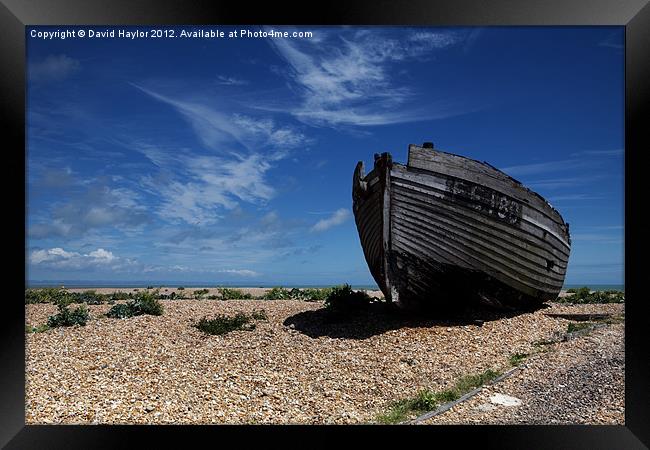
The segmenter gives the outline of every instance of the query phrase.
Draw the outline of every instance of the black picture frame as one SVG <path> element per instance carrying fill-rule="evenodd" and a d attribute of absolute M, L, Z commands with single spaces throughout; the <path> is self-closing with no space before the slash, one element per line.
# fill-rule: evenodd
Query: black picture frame
<path fill-rule="evenodd" d="M 281 439 L 286 443 L 324 442 L 330 430 L 352 432 L 381 438 L 398 431 L 409 436 L 408 446 L 417 444 L 409 438 L 435 439 L 437 445 L 442 437 L 458 444 L 470 440 L 484 448 L 647 448 L 650 439 L 648 410 L 650 403 L 647 384 L 650 361 L 645 337 L 642 308 L 644 299 L 636 276 L 644 264 L 635 265 L 643 248 L 636 244 L 638 211 L 644 200 L 636 188 L 641 186 L 640 154 L 649 147 L 647 126 L 641 117 L 647 117 L 650 94 L 649 86 L 650 10 L 647 0 L 610 1 L 606 0 L 492 1 L 465 0 L 392 2 L 384 0 L 305 3 L 296 5 L 267 2 L 252 6 L 246 2 L 146 0 L 121 1 L 81 0 L 0 0 L 0 107 L 5 148 L 5 173 L 15 178 L 5 188 L 5 201 L 10 203 L 13 221 L 4 221 L 16 249 L 9 254 L 17 259 L 25 257 L 25 226 L 14 217 L 26 216 L 26 197 L 15 193 L 20 180 L 25 185 L 26 159 L 19 149 L 25 149 L 25 27 L 29 25 L 60 25 L 103 24 L 110 25 L 165 24 L 309 24 L 471 26 L 517 25 L 619 25 L 625 27 L 626 44 L 625 129 L 625 216 L 626 362 L 625 426 L 553 426 L 353 427 L 282 427 Z M 215 433 L 248 436 L 251 430 L 264 433 L 276 427 L 122 426 L 25 426 L 25 351 L 23 286 L 19 280 L 25 280 L 25 266 L 16 266 L 14 258 L 7 258 L 12 294 L 3 299 L 3 313 L 0 384 L 2 395 L 0 402 L 0 444 L 9 448 L 101 448 L 125 447 L 144 436 L 169 443 L 172 438 L 204 438 Z M 302 441 L 298 438 L 285 433 L 302 434 Z"/>

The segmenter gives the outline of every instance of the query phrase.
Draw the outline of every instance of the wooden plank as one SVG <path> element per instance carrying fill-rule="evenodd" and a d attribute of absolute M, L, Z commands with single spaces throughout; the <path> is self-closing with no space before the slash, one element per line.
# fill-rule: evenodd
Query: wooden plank
<path fill-rule="evenodd" d="M 423 202 L 413 198 L 408 191 L 404 190 L 395 185 L 394 190 L 396 202 L 423 217 L 430 217 L 434 220 L 443 222 L 445 224 L 454 226 L 471 235 L 473 239 L 486 240 L 506 251 L 517 255 L 533 263 L 545 265 L 548 260 L 553 260 L 556 270 L 566 270 L 568 258 L 562 253 L 549 251 L 550 244 L 540 239 L 533 245 L 520 238 L 516 238 L 492 227 L 491 225 L 467 215 L 458 214 L 448 208 L 442 201 L 438 201 L 434 198 L 427 202 Z"/>
<path fill-rule="evenodd" d="M 391 175 L 392 157 L 387 153 L 383 153 L 379 159 L 376 159 L 376 166 L 380 172 L 380 177 L 382 180 L 383 187 L 382 208 L 381 212 L 382 216 L 382 233 L 383 255 L 383 274 L 386 292 L 384 294 L 387 301 L 399 302 L 399 298 L 392 298 L 397 294 L 391 287 L 391 276 L 388 257 L 390 249 L 391 235 L 391 220 L 390 216 L 391 204 L 391 184 L 390 179 Z"/>
<path fill-rule="evenodd" d="M 381 288 L 384 283 L 382 276 L 383 250 L 381 246 L 381 187 L 378 183 L 378 172 L 374 170 L 364 177 L 364 163 L 359 161 L 353 175 L 353 187 L 352 191 L 354 216 L 365 259 L 373 277 Z"/>
<path fill-rule="evenodd" d="M 420 186 L 424 188 L 424 192 L 428 191 L 433 195 L 451 200 L 459 204 L 464 204 L 471 207 L 473 203 L 480 206 L 481 200 L 477 199 L 474 202 L 470 199 L 459 198 L 449 191 L 458 185 L 454 183 L 448 183 L 449 177 L 445 175 L 437 173 L 424 173 L 414 172 L 409 168 L 405 166 L 394 164 L 392 173 L 393 179 L 397 178 L 408 182 L 416 186 Z M 570 246 L 568 235 L 565 224 L 559 224 L 550 218 L 548 212 L 541 212 L 522 201 L 520 215 L 521 219 L 527 222 L 545 230 L 555 236 L 568 250 Z M 510 224 L 514 226 L 519 223 L 511 220 Z M 507 223 L 504 219 L 500 221 Z M 474 208 L 480 211 L 480 208 Z"/>
<path fill-rule="evenodd" d="M 396 204 L 393 220 L 403 219 L 413 223 L 418 222 L 423 234 L 441 232 L 445 235 L 458 241 L 477 251 L 484 252 L 492 257 L 510 265 L 510 267 L 517 267 L 519 271 L 539 278 L 559 281 L 561 285 L 565 277 L 564 272 L 560 272 L 554 264 L 552 269 L 547 269 L 547 260 L 543 258 L 534 259 L 534 254 L 522 255 L 518 249 L 506 246 L 502 242 L 485 239 L 480 235 L 470 232 L 459 223 L 424 216 L 412 208 L 403 208 Z"/>
<path fill-rule="evenodd" d="M 551 242 L 555 248 L 559 250 L 568 257 L 570 249 L 570 245 L 568 241 L 563 239 L 566 235 L 565 230 L 557 228 L 554 231 L 546 226 L 554 222 L 550 222 L 542 223 L 542 218 L 531 215 L 529 210 L 525 204 L 522 210 L 522 219 L 516 226 L 503 221 L 490 221 L 492 227 L 501 229 L 507 232 L 516 234 L 517 230 L 524 231 L 544 241 L 547 241 L 547 235 L 551 235 Z M 404 166 L 396 168 L 394 164 L 393 177 L 393 184 L 420 194 L 422 202 L 429 202 L 428 198 L 435 198 L 443 201 L 452 209 L 456 209 L 460 208 L 467 212 L 474 212 L 464 203 L 457 202 L 455 198 L 449 196 L 446 192 L 439 189 L 440 182 L 432 182 L 424 176 L 415 176 L 414 174 L 404 171 Z M 483 215 L 482 221 L 486 222 Z"/>
<path fill-rule="evenodd" d="M 394 223 L 394 236 L 398 234 L 402 236 L 415 247 L 422 247 L 426 246 L 431 249 L 439 248 L 464 258 L 470 268 L 486 273 L 509 285 L 515 282 L 523 284 L 532 288 L 548 291 L 556 290 L 558 294 L 562 286 L 562 281 L 554 281 L 526 273 L 510 263 L 500 260 L 480 249 L 468 245 L 463 241 L 442 232 L 432 232 L 428 229 L 426 235 L 421 232 L 422 223 L 413 224 L 405 220 Z"/>
<path fill-rule="evenodd" d="M 561 216 L 543 197 L 527 188 L 514 178 L 485 163 L 454 154 L 431 149 L 427 149 L 411 144 L 409 146 L 408 167 L 434 172 L 466 180 L 494 189 L 529 205 L 540 212 L 545 214 L 552 220 L 561 226 L 565 224 Z"/>

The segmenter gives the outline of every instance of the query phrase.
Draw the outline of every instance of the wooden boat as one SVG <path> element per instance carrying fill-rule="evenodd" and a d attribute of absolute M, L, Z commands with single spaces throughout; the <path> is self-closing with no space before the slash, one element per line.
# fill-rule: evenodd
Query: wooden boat
<path fill-rule="evenodd" d="M 407 165 L 394 163 L 389 153 L 375 154 L 374 169 L 365 175 L 362 160 L 357 164 L 353 177 L 353 211 L 363 251 L 371 273 L 387 300 L 406 308 L 438 308 L 459 306 L 472 302 L 481 302 L 497 307 L 526 309 L 556 298 L 564 282 L 571 244 L 568 224 L 546 200 L 511 177 L 488 164 L 450 153 L 435 150 L 430 142 L 421 146 L 410 144 Z"/>

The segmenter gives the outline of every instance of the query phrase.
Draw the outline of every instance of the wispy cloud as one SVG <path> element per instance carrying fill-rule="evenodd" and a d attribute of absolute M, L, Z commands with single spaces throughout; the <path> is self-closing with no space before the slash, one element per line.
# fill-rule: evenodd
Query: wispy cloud
<path fill-rule="evenodd" d="M 586 155 L 599 156 L 620 156 L 624 154 L 624 149 L 611 149 L 609 150 L 586 150 L 578 152 L 572 153 L 571 156 L 582 156 Z"/>
<path fill-rule="evenodd" d="M 236 141 L 246 146 L 247 142 L 244 136 L 245 131 L 233 124 L 230 115 L 209 107 L 193 102 L 178 100 L 155 92 L 140 86 L 132 83 L 133 86 L 155 99 L 172 106 L 184 117 L 193 128 L 203 144 L 211 148 L 218 148 L 220 145 L 232 143 L 232 141 Z"/>
<path fill-rule="evenodd" d="M 506 167 L 499 169 L 512 176 L 517 176 L 538 174 L 542 173 L 562 171 L 579 169 L 592 166 L 595 164 L 589 161 L 577 159 L 564 160 L 520 165 Z"/>
<path fill-rule="evenodd" d="M 472 49 L 479 38 L 484 32 L 486 30 L 483 28 L 473 28 L 465 40 L 463 47 L 463 53 L 468 53 Z"/>
<path fill-rule="evenodd" d="M 597 175 L 581 176 L 574 176 L 558 178 L 541 179 L 528 182 L 527 186 L 537 189 L 556 189 L 569 188 L 584 185 L 596 181 L 601 180 L 607 176 L 605 175 Z"/>
<path fill-rule="evenodd" d="M 601 41 L 598 45 L 602 47 L 607 47 L 617 49 L 624 49 L 624 37 L 623 33 L 619 32 L 613 32 L 608 37 Z"/>
<path fill-rule="evenodd" d="M 66 55 L 63 54 L 59 55 L 49 55 L 44 59 L 39 61 L 28 63 L 28 74 L 33 81 L 43 82 L 52 81 L 60 81 L 66 78 L 72 74 L 80 70 L 81 66 L 79 61 Z"/>
<path fill-rule="evenodd" d="M 431 52 L 459 44 L 466 37 L 463 33 L 401 30 L 397 36 L 384 35 L 366 30 L 338 30 L 334 32 L 318 30 L 318 40 L 293 41 L 288 39 L 270 40 L 272 47 L 289 65 L 289 69 L 285 74 L 296 87 L 301 97 L 301 104 L 287 108 L 298 119 L 311 124 L 322 125 L 350 125 L 367 126 L 427 120 L 468 112 L 468 106 L 441 99 L 437 101 L 430 100 L 426 108 L 405 105 L 406 101 L 417 98 L 413 90 L 395 83 L 391 74 L 393 64 L 407 59 L 428 57 Z M 287 107 L 274 109 L 280 111 Z"/>
<path fill-rule="evenodd" d="M 217 224 L 206 226 L 202 224 L 187 226 L 161 229 L 155 238 L 155 246 L 162 251 L 172 253 L 177 260 L 186 259 L 187 265 L 195 266 L 197 259 L 197 248 L 202 249 L 202 255 L 209 266 L 228 267 L 234 261 L 241 265 L 247 265 L 246 270 L 256 270 L 260 267 L 266 267 L 268 263 L 277 262 L 279 256 L 314 244 L 304 242 L 310 226 L 309 222 L 303 219 L 287 218 L 282 217 L 275 211 L 270 211 L 263 214 L 227 214 Z"/>
<path fill-rule="evenodd" d="M 574 194 L 560 195 L 552 196 L 547 199 L 552 202 L 571 201 L 595 200 L 604 199 L 604 196 L 597 196 L 589 194 L 579 193 L 581 194 Z"/>
<path fill-rule="evenodd" d="M 616 157 L 624 154 L 624 149 L 609 149 L 605 150 L 584 150 L 576 152 L 570 154 L 571 158 L 561 160 L 530 163 L 499 168 L 504 172 L 512 176 L 520 176 L 533 175 L 552 172 L 564 171 L 580 169 L 590 169 L 602 166 L 608 161 L 607 157 Z"/>
<path fill-rule="evenodd" d="M 234 114 L 232 119 L 235 124 L 244 130 L 253 137 L 255 141 L 260 142 L 264 145 L 267 145 L 274 149 L 281 149 L 268 156 L 274 159 L 281 159 L 288 153 L 287 150 L 310 144 L 313 141 L 300 132 L 290 127 L 279 127 L 272 119 L 266 118 L 255 118 L 240 114 Z"/>
<path fill-rule="evenodd" d="M 268 146 L 280 152 L 306 144 L 310 141 L 306 136 L 294 128 L 287 126 L 279 126 L 271 118 L 254 118 L 230 111 L 225 112 L 217 107 L 189 100 L 180 100 L 153 91 L 133 83 L 130 84 L 153 98 L 171 106 L 185 118 L 191 126 L 202 143 L 207 147 L 221 152 L 232 147 L 233 141 L 250 150 L 259 149 L 260 146 Z"/>
<path fill-rule="evenodd" d="M 312 245 L 305 247 L 297 247 L 289 251 L 284 253 L 280 258 L 288 258 L 313 254 L 319 251 L 323 246 L 319 244 L 314 244 L 316 245 Z"/>
<path fill-rule="evenodd" d="M 171 175 L 173 179 L 165 178 L 145 177 L 143 185 L 162 198 L 159 215 L 168 220 L 181 220 L 190 224 L 214 222 L 221 218 L 222 210 L 235 208 L 239 201 L 262 204 L 274 197 L 276 192 L 265 176 L 273 165 L 290 154 L 291 150 L 311 143 L 310 139 L 291 126 L 280 126 L 273 119 L 266 117 L 251 117 L 242 113 L 227 112 L 195 102 L 175 99 L 142 87 L 133 85 L 150 96 L 175 108 L 191 125 L 202 143 L 211 149 L 217 151 L 218 156 L 175 149 L 162 149 L 147 143 L 138 143 L 134 146 L 153 163 Z"/>
<path fill-rule="evenodd" d="M 351 215 L 349 210 L 342 208 L 334 212 L 330 217 L 323 219 L 319 220 L 311 229 L 312 232 L 321 232 L 329 229 L 335 226 L 342 224 L 349 219 Z"/>
<path fill-rule="evenodd" d="M 217 78 L 217 83 L 223 85 L 245 85 L 249 84 L 247 80 L 239 79 L 234 77 L 230 77 L 219 75 Z"/>
<path fill-rule="evenodd" d="M 607 234 L 599 233 L 572 233 L 571 236 L 572 241 L 578 242 L 576 241 L 594 242 L 604 244 L 620 244 L 624 242 L 622 235 L 615 236 Z"/>

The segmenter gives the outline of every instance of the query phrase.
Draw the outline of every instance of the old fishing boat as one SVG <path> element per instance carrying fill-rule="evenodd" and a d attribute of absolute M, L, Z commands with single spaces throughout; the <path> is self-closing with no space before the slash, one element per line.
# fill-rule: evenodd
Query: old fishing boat
<path fill-rule="evenodd" d="M 402 307 L 452 307 L 476 301 L 497 307 L 529 308 L 557 297 L 564 281 L 571 244 L 568 225 L 557 211 L 542 197 L 503 172 L 484 162 L 433 149 L 433 144 L 425 143 L 421 146 L 410 144 L 407 165 L 394 163 L 389 153 L 375 154 L 374 167 L 366 176 L 362 160 L 357 164 L 353 177 L 353 211 L 363 251 L 371 273 L 386 298 Z"/>

